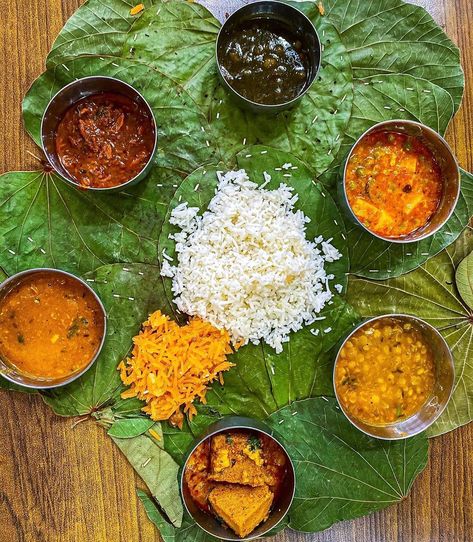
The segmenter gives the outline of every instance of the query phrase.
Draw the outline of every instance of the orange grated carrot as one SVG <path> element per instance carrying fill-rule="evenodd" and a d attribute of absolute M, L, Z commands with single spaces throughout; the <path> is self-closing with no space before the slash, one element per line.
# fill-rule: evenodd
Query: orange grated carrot
<path fill-rule="evenodd" d="M 321 16 L 324 16 L 325 14 L 325 9 L 323 4 L 322 1 L 319 1 L 318 4 L 318 9 Z"/>
<path fill-rule="evenodd" d="M 118 367 L 123 383 L 130 387 L 121 394 L 123 398 L 137 397 L 147 403 L 142 410 L 148 414 L 154 421 L 167 420 L 181 428 L 184 421 L 183 412 L 191 419 L 197 412 L 193 402 L 198 399 L 205 404 L 208 385 L 217 380 L 223 385 L 223 373 L 235 365 L 226 359 L 233 351 L 230 345 L 230 337 L 228 332 L 217 329 L 210 324 L 198 318 L 192 318 L 185 326 L 180 326 L 158 310 L 150 315 L 139 334 L 133 338 L 133 348 L 130 357 L 120 363 Z"/>
<path fill-rule="evenodd" d="M 134 16 L 142 12 L 145 8 L 144 4 L 143 3 L 139 3 L 141 4 L 138 4 L 132 8 L 131 7 L 130 14 L 132 16 Z"/>

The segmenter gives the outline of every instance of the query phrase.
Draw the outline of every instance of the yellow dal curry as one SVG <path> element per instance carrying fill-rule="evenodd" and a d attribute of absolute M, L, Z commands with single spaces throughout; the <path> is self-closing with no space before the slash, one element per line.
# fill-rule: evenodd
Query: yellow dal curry
<path fill-rule="evenodd" d="M 390 318 L 375 321 L 357 330 L 344 346 L 340 353 L 335 372 L 335 384 L 338 397 L 343 407 L 355 417 L 368 424 L 380 425 L 394 422 L 407 418 L 416 413 L 429 398 L 433 390 L 435 379 L 435 370 L 434 355 L 430 347 L 426 342 L 421 332 L 409 323 Z"/>

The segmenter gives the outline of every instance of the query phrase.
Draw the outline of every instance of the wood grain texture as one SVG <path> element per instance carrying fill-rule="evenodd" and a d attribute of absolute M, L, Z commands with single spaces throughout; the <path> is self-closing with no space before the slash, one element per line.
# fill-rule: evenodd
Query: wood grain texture
<path fill-rule="evenodd" d="M 159 536 L 145 514 L 135 495 L 135 488 L 140 482 L 126 461 L 101 428 L 89 421 L 73 426 L 73 420 L 56 417 L 38 397 L 0 392 L 0 542 L 158 542 Z M 361 519 L 336 525 L 324 533 L 305 535 L 288 532 L 278 537 L 276 542 L 473 542 L 473 423 L 432 441 L 429 467 L 418 479 L 409 498 L 397 506 Z M 0 36 L 0 140 L 2 144 L 0 171 L 35 168 L 35 160 L 28 152 L 38 153 L 22 128 L 20 106 L 22 98 L 31 82 L 44 70 L 44 57 L 66 18 L 80 5 L 80 0 L 0 0 L 1 25 Z M 472 133 L 473 119 L 473 11 L 471 0 L 418 0 L 434 17 L 461 48 L 467 84 L 463 105 L 448 132 L 448 138 L 463 167 L 473 171 Z M 234 0 L 206 0 L 207 5 L 224 13 L 230 11 Z"/>

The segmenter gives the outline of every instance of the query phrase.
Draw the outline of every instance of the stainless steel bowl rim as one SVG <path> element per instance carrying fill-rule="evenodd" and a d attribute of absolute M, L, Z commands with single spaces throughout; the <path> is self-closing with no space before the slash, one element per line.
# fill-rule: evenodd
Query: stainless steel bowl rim
<path fill-rule="evenodd" d="M 0 283 L 0 292 L 12 282 L 36 273 L 43 272 L 50 272 L 65 275 L 76 280 L 85 286 L 94 296 L 98 303 L 103 314 L 104 327 L 102 338 L 96 353 L 91 360 L 82 370 L 59 384 L 47 385 L 37 384 L 28 384 L 20 382 L 12 377 L 7 373 L 0 371 L 0 376 L 13 383 L 26 388 L 33 389 L 52 389 L 61 387 L 71 383 L 81 376 L 94 364 L 101 352 L 105 342 L 107 331 L 107 315 L 106 310 L 98 294 L 81 278 L 69 272 L 54 268 L 45 267 L 43 268 L 32 268 L 17 273 L 9 277 Z M 0 294 L 0 300 L 4 297 Z"/>
<path fill-rule="evenodd" d="M 269 110 L 283 110 L 290 107 L 301 99 L 309 90 L 317 77 L 320 70 L 321 64 L 322 48 L 319 35 L 311 20 L 300 10 L 296 7 L 279 0 L 260 0 L 242 6 L 233 12 L 225 21 L 222 25 L 218 33 L 215 46 L 215 54 L 218 70 L 225 85 L 229 90 L 237 95 L 242 101 L 247 103 L 252 106 Z M 301 93 L 289 101 L 276 104 L 267 104 L 255 102 L 244 96 L 231 86 L 223 74 L 218 54 L 221 36 L 227 24 L 243 10 L 248 9 L 248 6 L 254 6 L 260 4 L 279 4 L 298 12 L 308 23 L 313 30 L 315 36 L 318 44 L 319 54 L 319 61 L 312 80 Z"/>
<path fill-rule="evenodd" d="M 233 416 L 225 416 L 208 426 L 200 437 L 195 440 L 190 448 L 184 456 L 185 460 L 181 469 L 180 482 L 181 495 L 183 495 L 184 481 L 184 477 L 188 461 L 192 454 L 200 444 L 215 435 L 228 430 L 239 430 L 239 429 L 256 431 L 264 434 L 279 444 L 289 460 L 289 464 L 293 474 L 294 482 L 289 504 L 286 511 L 279 520 L 265 531 L 254 536 L 250 535 L 239 539 L 239 540 L 246 541 L 254 540 L 263 536 L 272 529 L 279 525 L 289 511 L 294 498 L 296 486 L 295 468 L 292 460 L 285 446 L 277 436 L 277 432 L 273 430 L 263 422 L 259 420 L 247 417 Z M 215 535 L 215 534 L 196 522 L 199 527 L 208 534 L 217 538 L 231 542 L 235 542 L 235 538 L 227 538 Z M 187 513 L 194 519 L 193 515 L 187 506 L 186 500 L 182 498 Z"/>
<path fill-rule="evenodd" d="M 420 324 L 430 329 L 444 344 L 449 354 L 449 363 L 452 369 L 453 377 L 455 377 L 455 368 L 453 356 L 450 348 L 444 338 L 436 328 L 424 320 L 414 315 L 403 313 L 389 313 L 381 315 L 367 318 L 355 326 L 343 340 L 337 352 L 332 373 L 332 378 L 334 391 L 337 402 L 341 410 L 347 419 L 356 429 L 373 438 L 389 441 L 398 440 L 403 440 L 414 436 L 423 432 L 435 422 L 444 411 L 448 404 L 453 394 L 453 385 L 449 392 L 448 398 L 444 405 L 429 422 L 426 426 L 405 436 L 393 437 L 383 437 L 369 432 L 357 426 L 348 415 L 339 398 L 335 381 L 335 373 L 340 354 L 347 341 L 361 328 L 374 321 L 385 319 L 406 318 L 417 321 Z M 415 414 L 404 420 L 405 421 L 415 415 Z M 389 425 L 396 425 L 394 424 L 386 424 Z"/>
<path fill-rule="evenodd" d="M 404 124 L 418 127 L 431 133 L 443 143 L 450 154 L 456 166 L 457 174 L 459 179 L 461 178 L 460 174 L 460 170 L 457 158 L 443 136 L 428 126 L 416 121 L 403 119 L 393 119 L 379 122 L 375 124 L 366 130 L 360 135 L 351 148 L 344 165 L 342 181 L 345 202 L 358 225 L 373 236 L 384 241 L 399 244 L 404 244 L 417 242 L 426 239 L 439 231 L 451 217 L 457 205 L 460 194 L 460 182 L 459 184 L 456 196 L 452 203 L 450 211 L 445 220 L 441 223 L 432 231 L 413 239 L 405 238 L 396 238 L 384 237 L 374 232 L 365 226 L 353 211 L 347 197 L 346 190 L 346 185 L 345 181 L 348 164 L 351 157 L 358 144 L 368 135 L 386 125 L 391 125 L 394 123 Z"/>
<path fill-rule="evenodd" d="M 49 101 L 44 111 L 42 116 L 40 132 L 41 136 L 41 145 L 44 153 L 49 164 L 57 175 L 68 184 L 78 189 L 96 192 L 116 192 L 124 189 L 129 185 L 134 184 L 136 180 L 149 166 L 154 160 L 156 154 L 158 142 L 158 129 L 156 119 L 153 111 L 149 103 L 137 89 L 128 83 L 115 77 L 98 75 L 93 75 L 80 78 L 72 81 L 57 91 Z M 148 160 L 141 170 L 134 177 L 119 185 L 110 187 L 82 187 L 71 178 L 66 177 L 63 173 L 57 170 L 55 166 L 51 161 L 49 157 L 49 152 L 45 149 L 43 139 L 43 127 L 50 105 L 66 90 L 71 87 L 80 85 L 84 81 L 92 79 L 103 80 L 110 80 L 126 86 L 135 93 L 141 99 L 148 109 L 150 113 L 155 135 L 153 149 Z"/>

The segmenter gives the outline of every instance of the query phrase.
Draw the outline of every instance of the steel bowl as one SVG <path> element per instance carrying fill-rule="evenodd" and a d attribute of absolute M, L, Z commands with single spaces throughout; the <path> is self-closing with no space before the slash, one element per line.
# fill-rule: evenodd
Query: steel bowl
<path fill-rule="evenodd" d="M 297 104 L 309 89 L 314 81 L 320 68 L 321 58 L 321 43 L 317 32 L 311 21 L 298 9 L 285 3 L 273 0 L 262 0 L 245 5 L 234 12 L 223 24 L 218 35 L 216 45 L 216 57 L 219 79 L 224 87 L 234 99 L 237 104 L 253 112 L 274 114 L 292 107 Z M 259 19 L 272 20 L 288 28 L 291 33 L 298 36 L 305 45 L 309 53 L 309 76 L 303 89 L 294 99 L 280 104 L 265 104 L 254 102 L 237 92 L 225 78 L 222 67 L 223 49 L 223 42 L 241 23 Z"/>
<path fill-rule="evenodd" d="M 158 138 L 157 124 L 152 110 L 149 104 L 141 94 L 132 86 L 116 78 L 103 76 L 90 76 L 73 81 L 58 91 L 50 101 L 43 114 L 41 126 L 41 138 L 43 150 L 50 165 L 62 180 L 77 189 L 98 192 L 118 192 L 126 189 L 136 184 L 145 178 L 152 168 L 157 150 Z M 62 165 L 56 153 L 55 142 L 57 127 L 67 110 L 73 105 L 85 97 L 105 92 L 109 92 L 123 95 L 135 101 L 149 113 L 154 132 L 154 147 L 149 159 L 139 174 L 119 186 L 107 187 L 82 187 L 74 180 Z"/>
<path fill-rule="evenodd" d="M 283 443 L 275 431 L 259 420 L 244 417 L 230 416 L 221 419 L 208 427 L 201 437 L 194 442 L 185 457 L 184 464 L 181 471 L 180 482 L 181 493 L 186 510 L 200 528 L 210 535 L 223 540 L 233 541 L 250 540 L 262 537 L 281 522 L 288 512 L 293 501 L 295 490 L 295 470 L 291 459 Z M 189 458 L 198 446 L 206 440 L 219 433 L 230 430 L 240 430 L 240 429 L 253 431 L 265 434 L 279 444 L 286 454 L 288 469 L 283 484 L 283 488 L 267 520 L 261 524 L 251 533 L 247 537 L 241 538 L 228 528 L 221 525 L 214 516 L 206 513 L 198 508 L 191 497 L 184 479 L 185 472 Z"/>
<path fill-rule="evenodd" d="M 103 314 L 103 335 L 99 346 L 95 354 L 89 362 L 86 367 L 69 375 L 56 379 L 50 379 L 32 376 L 21 372 L 16 368 L 0 357 L 0 375 L 9 381 L 24 387 L 38 389 L 47 389 L 56 388 L 71 383 L 87 371 L 94 363 L 98 357 L 101 351 L 105 341 L 107 326 L 107 319 L 105 307 L 98 296 L 94 291 L 85 281 L 70 273 L 60 270 L 52 268 L 36 268 L 24 271 L 13 275 L 0 284 L 0 304 L 7 294 L 26 279 L 36 274 L 47 273 L 53 273 L 62 276 L 66 276 L 82 284 L 87 290 L 93 294 Z"/>
<path fill-rule="evenodd" d="M 451 216 L 456 206 L 460 193 L 460 171 L 456 158 L 444 138 L 432 129 L 425 125 L 411 120 L 391 120 L 378 123 L 370 128 L 361 135 L 353 146 L 346 160 L 343 175 L 338 185 L 339 196 L 349 218 L 356 224 L 375 237 L 393 243 L 408 243 L 420 241 L 433 235 L 444 226 Z M 405 236 L 399 237 L 383 237 L 373 232 L 360 221 L 353 211 L 349 203 L 345 186 L 347 167 L 350 159 L 360 142 L 367 136 L 379 131 L 392 131 L 416 137 L 432 151 L 440 167 L 443 181 L 443 191 L 440 203 L 434 214 L 425 226 Z"/>
<path fill-rule="evenodd" d="M 411 437 L 425 430 L 435 422 L 445 409 L 450 399 L 453 389 L 455 377 L 455 370 L 453 357 L 449 347 L 442 335 L 432 326 L 420 318 L 404 314 L 386 314 L 366 320 L 354 328 L 343 341 L 337 354 L 333 372 L 333 385 L 338 403 L 342 411 L 351 423 L 358 429 L 368 435 L 377 438 L 387 440 L 398 440 Z M 356 418 L 344 407 L 338 396 L 335 377 L 337 364 L 340 358 L 340 354 L 347 341 L 352 337 L 355 332 L 369 325 L 375 321 L 383 319 L 411 324 L 416 329 L 421 332 L 426 341 L 430 346 L 435 357 L 436 376 L 434 389 L 430 397 L 424 404 L 419 411 L 408 418 L 388 424 L 378 425 L 371 425 Z"/>

